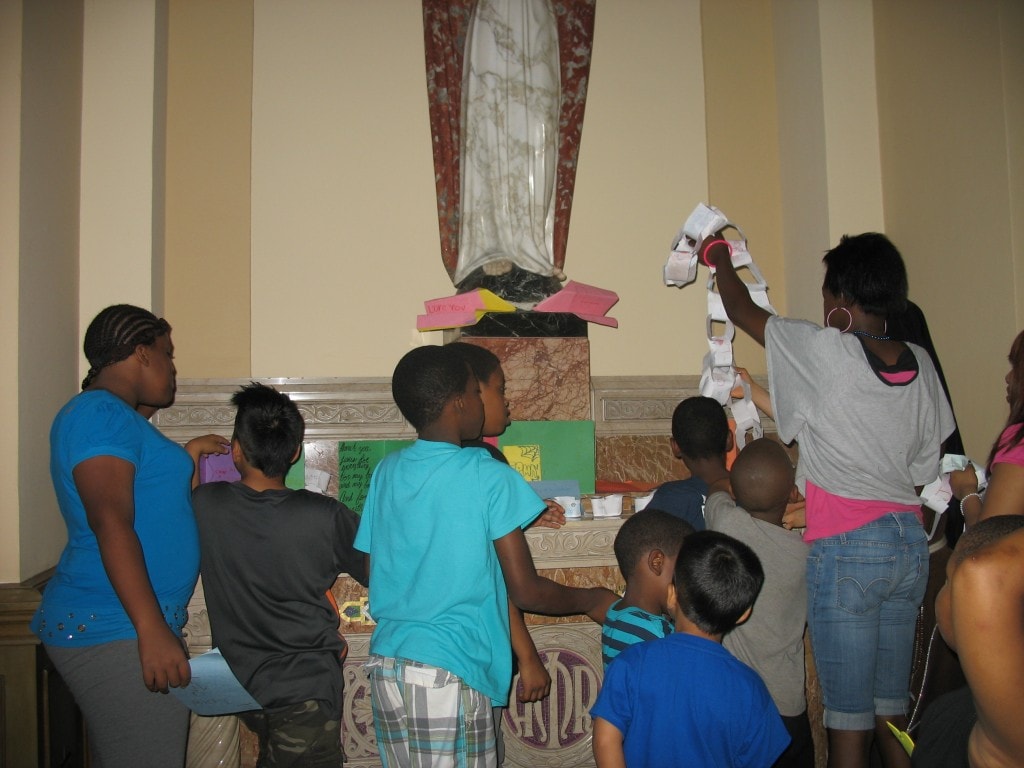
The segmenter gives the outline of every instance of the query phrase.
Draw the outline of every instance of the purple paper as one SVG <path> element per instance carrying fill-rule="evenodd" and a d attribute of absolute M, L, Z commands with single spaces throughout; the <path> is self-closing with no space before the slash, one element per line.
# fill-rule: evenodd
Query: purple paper
<path fill-rule="evenodd" d="M 214 482 L 218 481 L 233 482 L 240 480 L 241 476 L 234 464 L 231 453 L 223 454 L 211 454 L 201 457 L 199 465 L 200 483 Z"/>

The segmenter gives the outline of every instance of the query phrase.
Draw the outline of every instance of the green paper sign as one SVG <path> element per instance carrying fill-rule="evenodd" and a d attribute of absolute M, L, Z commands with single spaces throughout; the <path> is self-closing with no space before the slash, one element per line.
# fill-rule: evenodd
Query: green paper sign
<path fill-rule="evenodd" d="M 365 501 L 373 471 L 385 456 L 412 444 L 412 440 L 365 440 L 363 441 L 339 441 L 338 446 L 338 499 L 352 510 L 361 513 Z"/>
<path fill-rule="evenodd" d="M 580 493 L 593 494 L 595 490 L 595 426 L 593 421 L 517 421 L 512 423 L 498 441 L 498 446 L 509 461 L 528 481 L 539 481 L 578 480 L 580 487 Z"/>

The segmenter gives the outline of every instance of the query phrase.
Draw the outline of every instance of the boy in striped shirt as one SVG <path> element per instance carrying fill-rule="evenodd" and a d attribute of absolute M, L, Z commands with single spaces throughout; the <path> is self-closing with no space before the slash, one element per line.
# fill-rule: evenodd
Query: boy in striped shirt
<path fill-rule="evenodd" d="M 695 530 L 689 523 L 664 511 L 648 508 L 626 519 L 620 528 L 614 543 L 614 552 L 626 585 L 624 596 L 609 607 L 602 630 L 602 656 L 605 669 L 622 650 L 634 644 L 672 634 L 673 626 L 667 615 L 667 588 L 672 580 L 676 559 L 684 538 Z"/>

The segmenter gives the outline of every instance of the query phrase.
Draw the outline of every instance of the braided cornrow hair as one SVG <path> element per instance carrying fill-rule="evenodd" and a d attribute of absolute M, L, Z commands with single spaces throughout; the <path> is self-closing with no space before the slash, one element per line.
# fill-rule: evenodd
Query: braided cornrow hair
<path fill-rule="evenodd" d="M 83 349 L 91 368 L 82 383 L 82 390 L 88 388 L 101 370 L 110 365 L 128 358 L 140 344 L 148 346 L 154 343 L 157 338 L 171 331 L 170 325 L 162 318 L 158 318 L 150 311 L 128 304 L 120 304 L 105 308 L 90 323 L 84 337 Z"/>

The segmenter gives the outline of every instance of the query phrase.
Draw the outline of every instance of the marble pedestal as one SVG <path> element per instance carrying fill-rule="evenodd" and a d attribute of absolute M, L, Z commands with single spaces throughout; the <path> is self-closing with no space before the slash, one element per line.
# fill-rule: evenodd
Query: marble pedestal
<path fill-rule="evenodd" d="M 513 421 L 591 420 L 592 416 L 590 377 L 590 351 L 585 322 L 567 313 L 523 313 L 486 315 L 477 325 L 446 334 L 445 342 L 458 341 L 479 345 L 493 352 L 501 361 L 506 380 L 506 391 Z"/>

